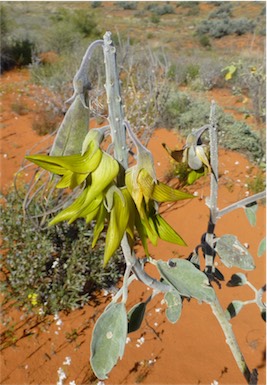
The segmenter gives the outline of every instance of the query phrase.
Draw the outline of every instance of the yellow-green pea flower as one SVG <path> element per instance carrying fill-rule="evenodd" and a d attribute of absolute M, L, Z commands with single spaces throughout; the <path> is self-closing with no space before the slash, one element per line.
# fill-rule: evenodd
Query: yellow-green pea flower
<path fill-rule="evenodd" d="M 105 266 L 118 248 L 125 232 L 129 224 L 129 219 L 132 214 L 133 204 L 131 196 L 126 188 L 120 188 L 123 197 L 115 192 L 113 198 L 113 206 L 111 210 L 109 224 L 106 236 L 106 239 L 104 255 L 104 266 Z M 133 229 L 130 230 L 133 231 Z"/>
<path fill-rule="evenodd" d="M 96 143 L 94 141 L 90 141 L 87 151 L 82 155 L 78 154 L 63 156 L 36 155 L 30 156 L 26 156 L 26 158 L 42 168 L 47 170 L 62 177 L 57 186 L 59 188 L 64 188 L 69 187 L 73 188 L 82 183 L 86 179 L 88 175 L 96 169 L 100 163 L 102 156 L 102 151 L 96 147 Z"/>
<path fill-rule="evenodd" d="M 91 174 L 91 181 L 82 192 L 78 198 L 68 207 L 59 213 L 48 225 L 53 225 L 57 223 L 68 219 L 70 223 L 80 217 L 86 217 L 94 210 L 99 206 L 102 201 L 104 196 L 103 194 L 105 190 L 117 175 L 119 171 L 119 167 L 118 162 L 109 155 L 107 153 L 103 152 L 100 162 L 98 166 Z"/>

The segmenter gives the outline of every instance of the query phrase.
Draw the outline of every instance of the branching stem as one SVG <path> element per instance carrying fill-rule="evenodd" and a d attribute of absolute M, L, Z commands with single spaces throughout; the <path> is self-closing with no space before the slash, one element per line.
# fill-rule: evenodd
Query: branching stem
<path fill-rule="evenodd" d="M 217 126 L 215 118 L 215 103 L 213 100 L 211 104 L 209 133 L 210 139 L 210 162 L 215 175 L 211 174 L 211 186 L 209 208 L 210 206 L 210 217 L 207 234 L 206 235 L 206 241 L 212 250 L 214 246 L 214 231 L 218 215 L 217 203 L 218 197 L 218 184 L 215 177 L 218 177 L 218 151 L 217 130 Z M 210 303 L 211 308 L 221 327 L 226 337 L 226 341 L 230 348 L 237 365 L 244 376 L 248 384 L 257 384 L 257 374 L 256 369 L 251 373 L 246 363 L 242 353 L 239 347 L 230 323 L 227 319 L 218 299 L 217 296 L 214 302 Z M 209 255 L 205 255 L 206 265 L 206 270 L 212 262 L 211 266 L 214 271 L 213 256 Z"/>

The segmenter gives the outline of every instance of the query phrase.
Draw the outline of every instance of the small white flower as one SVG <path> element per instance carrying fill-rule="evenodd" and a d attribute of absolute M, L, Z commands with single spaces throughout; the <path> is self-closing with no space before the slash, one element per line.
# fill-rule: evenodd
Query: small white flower
<path fill-rule="evenodd" d="M 104 385 L 106 384 L 102 381 L 100 381 L 96 384 L 99 385 Z"/>
<path fill-rule="evenodd" d="M 55 260 L 52 265 L 52 269 L 53 269 L 58 265 L 59 261 L 57 260 Z"/>
<path fill-rule="evenodd" d="M 71 363 L 71 357 L 67 357 L 69 356 L 65 357 L 65 359 L 63 363 L 63 365 L 70 365 Z"/>
<path fill-rule="evenodd" d="M 224 173 L 225 175 L 229 173 L 229 170 L 225 170 Z"/>
<path fill-rule="evenodd" d="M 161 310 L 161 308 L 156 308 L 155 311 L 157 313 L 159 313 Z"/>
<path fill-rule="evenodd" d="M 141 338 L 137 339 L 137 343 L 139 344 L 140 347 L 145 341 L 145 338 L 143 337 L 139 337 Z"/>
<path fill-rule="evenodd" d="M 65 379 L 67 378 L 65 373 L 64 370 L 60 367 L 57 372 L 58 374 L 59 380 L 57 381 L 57 385 L 63 385 L 64 378 Z"/>
<path fill-rule="evenodd" d="M 127 345 L 130 341 L 131 343 L 131 338 L 129 337 L 127 337 L 126 339 L 126 343 Z"/>
<path fill-rule="evenodd" d="M 196 190 L 193 194 L 194 196 L 198 196 L 199 194 L 198 190 L 197 192 Z"/>
<path fill-rule="evenodd" d="M 237 161 L 236 160 L 235 165 L 239 165 L 239 161 Z"/>
<path fill-rule="evenodd" d="M 156 323 L 155 321 L 154 326 L 157 327 L 158 325 L 157 321 Z"/>
<path fill-rule="evenodd" d="M 76 385 L 75 381 L 73 381 L 75 380 L 71 381 L 70 380 L 69 385 Z"/>
<path fill-rule="evenodd" d="M 56 323 L 57 326 L 63 325 L 61 324 L 63 323 L 61 319 L 58 319 Z"/>

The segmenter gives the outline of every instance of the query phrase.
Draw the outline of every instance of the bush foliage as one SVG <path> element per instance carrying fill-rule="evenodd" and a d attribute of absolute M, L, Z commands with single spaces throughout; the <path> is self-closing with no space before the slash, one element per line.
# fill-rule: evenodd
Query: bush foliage
<path fill-rule="evenodd" d="M 6 251 L 3 255 L 1 262 L 2 267 L 6 274 L 6 281 L 1 284 L 7 300 L 10 298 L 15 299 L 18 303 L 31 309 L 35 307 L 41 307 L 44 313 L 53 313 L 63 310 L 67 311 L 82 306 L 89 301 L 96 291 L 104 288 L 108 289 L 119 280 L 124 269 L 124 264 L 119 254 L 103 269 L 103 260 L 104 238 L 95 249 L 91 249 L 92 237 L 92 229 L 86 225 L 84 221 L 78 221 L 71 225 L 64 223 L 55 226 L 48 229 L 35 231 L 34 226 L 29 218 L 25 219 L 23 214 L 22 203 L 16 192 L 11 191 L 3 198 L 4 204 L 1 208 L 1 229 L 3 242 L 1 249 Z M 35 206 L 35 211 L 38 212 L 39 208 Z"/>

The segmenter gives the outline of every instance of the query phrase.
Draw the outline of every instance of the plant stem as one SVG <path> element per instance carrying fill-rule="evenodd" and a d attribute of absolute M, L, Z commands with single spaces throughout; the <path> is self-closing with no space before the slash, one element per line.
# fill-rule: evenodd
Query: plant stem
<path fill-rule="evenodd" d="M 210 139 L 210 160 L 214 175 L 211 173 L 210 198 L 209 204 L 210 210 L 210 218 L 208 226 L 208 230 L 205 239 L 209 246 L 208 250 L 213 250 L 214 246 L 214 231 L 218 215 L 217 203 L 218 197 L 218 152 L 217 129 L 215 114 L 215 103 L 213 100 L 211 104 L 209 133 Z M 248 384 L 257 383 L 257 372 L 254 370 L 252 375 L 247 365 L 239 347 L 232 329 L 232 326 L 227 319 L 218 299 L 217 296 L 214 302 L 210 303 L 211 308 L 221 327 L 226 337 L 226 341 L 230 348 L 237 365 L 244 376 Z M 212 273 L 215 269 L 213 261 L 214 259 L 214 255 L 209 255 L 209 253 L 205 253 L 206 271 Z"/>
<path fill-rule="evenodd" d="M 120 186 L 124 186 L 124 179 L 125 171 L 128 166 L 128 154 L 126 142 L 126 132 L 124 120 L 117 67 L 116 58 L 116 50 L 112 43 L 111 32 L 107 32 L 104 36 L 104 43 L 103 47 L 104 51 L 105 68 L 106 74 L 106 89 L 108 105 L 109 119 L 112 141 L 114 148 L 114 156 L 121 166 L 118 183 Z M 129 265 L 137 278 L 145 284 L 153 289 L 165 292 L 170 290 L 170 286 L 163 283 L 149 276 L 144 270 L 142 265 L 139 260 L 132 251 L 129 244 L 126 233 L 125 233 L 122 240 L 121 245 L 127 267 L 125 279 L 123 285 L 124 301 L 127 295 L 126 293 L 127 287 L 127 276 L 129 276 Z"/>
<path fill-rule="evenodd" d="M 256 194 L 252 196 L 247 197 L 237 202 L 232 204 L 221 210 L 219 210 L 218 214 L 218 218 L 220 218 L 224 215 L 236 209 L 245 207 L 247 204 L 255 202 L 258 200 L 263 199 L 266 197 L 266 191 L 262 191 L 262 192 Z"/>
<path fill-rule="evenodd" d="M 232 325 L 228 321 L 222 308 L 219 302 L 217 296 L 214 302 L 210 303 L 213 313 L 217 319 L 223 331 L 226 338 L 226 342 L 230 348 L 234 358 L 241 372 L 244 376 L 248 384 L 250 384 L 251 374 L 239 347 L 236 339 L 232 329 Z"/>

